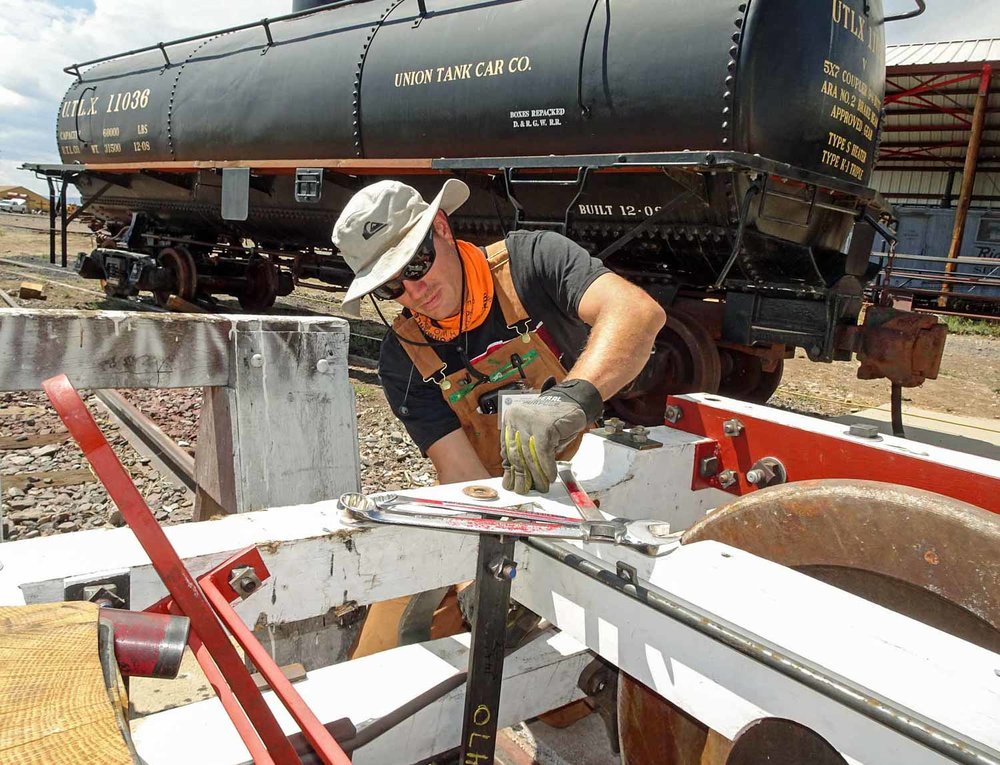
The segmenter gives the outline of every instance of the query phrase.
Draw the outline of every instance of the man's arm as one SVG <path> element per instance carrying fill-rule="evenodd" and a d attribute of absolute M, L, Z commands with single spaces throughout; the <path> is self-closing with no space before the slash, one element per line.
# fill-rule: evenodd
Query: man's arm
<path fill-rule="evenodd" d="M 464 431 L 460 428 L 434 442 L 426 451 L 427 455 L 432 461 L 438 474 L 439 483 L 444 484 L 488 478 L 490 475 L 480 460 Z"/>
<path fill-rule="evenodd" d="M 579 318 L 591 327 L 591 333 L 584 351 L 567 375 L 567 379 L 583 379 L 594 385 L 606 401 L 635 378 L 647 363 L 655 338 L 667 319 L 663 308 L 644 291 L 615 274 L 606 273 L 597 278 L 587 289 L 580 301 L 578 311 Z"/>

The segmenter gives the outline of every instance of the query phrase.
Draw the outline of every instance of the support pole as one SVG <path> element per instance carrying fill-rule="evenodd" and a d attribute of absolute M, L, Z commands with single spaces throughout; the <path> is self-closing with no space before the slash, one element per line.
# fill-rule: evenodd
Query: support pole
<path fill-rule="evenodd" d="M 50 264 L 54 265 L 56 261 L 55 252 L 55 226 L 56 204 L 56 195 L 52 176 L 46 177 L 49 191 L 49 234 L 50 256 Z"/>
<path fill-rule="evenodd" d="M 980 146 L 984 127 L 992 69 L 989 64 L 984 64 L 982 70 L 974 111 L 972 129 L 963 170 L 963 177 L 956 212 L 952 238 L 945 270 L 946 276 L 955 272 L 963 241 L 965 227 L 974 187 Z M 938 299 L 938 307 L 946 307 L 950 284 L 945 281 L 942 285 L 941 295 Z"/>
<path fill-rule="evenodd" d="M 67 218 L 66 201 L 68 182 L 68 177 L 64 175 L 62 178 L 62 184 L 60 192 L 61 237 L 61 267 L 67 268 L 67 229 L 68 225 Z"/>

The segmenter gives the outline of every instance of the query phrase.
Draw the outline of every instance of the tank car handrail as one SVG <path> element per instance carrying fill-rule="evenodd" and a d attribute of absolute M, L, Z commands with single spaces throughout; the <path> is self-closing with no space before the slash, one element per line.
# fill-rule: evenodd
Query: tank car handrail
<path fill-rule="evenodd" d="M 916 9 L 906 13 L 885 18 L 883 23 L 887 23 L 916 17 L 924 13 L 926 9 L 925 0 L 915 0 L 916 5 Z"/>
<path fill-rule="evenodd" d="M 370 0 L 336 0 L 327 4 L 292 13 L 248 23 L 177 39 L 167 42 L 162 42 L 129 51 L 74 64 L 63 68 L 64 73 L 75 75 L 79 81 L 83 80 L 80 68 L 107 62 L 147 52 L 159 50 L 163 55 L 167 65 L 171 65 L 165 49 L 177 45 L 202 40 L 219 35 L 261 27 L 265 30 L 269 46 L 274 44 L 270 32 L 270 24 L 286 21 L 345 6 L 372 1 Z"/>

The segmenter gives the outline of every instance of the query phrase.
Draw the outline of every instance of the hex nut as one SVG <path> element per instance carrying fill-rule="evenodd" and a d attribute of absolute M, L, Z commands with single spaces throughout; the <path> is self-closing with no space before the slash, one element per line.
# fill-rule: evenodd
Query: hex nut
<path fill-rule="evenodd" d="M 739 437 L 744 431 L 744 426 L 740 420 L 734 418 L 724 422 L 723 429 L 725 435 L 731 437 Z"/>
<path fill-rule="evenodd" d="M 724 489 L 728 489 L 738 482 L 738 476 L 734 470 L 725 470 L 718 474 L 719 485 Z"/>
<path fill-rule="evenodd" d="M 643 426 L 633 426 L 629 432 L 634 443 L 643 444 L 648 441 L 648 430 Z"/>
<path fill-rule="evenodd" d="M 673 405 L 669 405 L 665 408 L 664 417 L 666 421 L 672 424 L 678 423 L 683 417 L 683 411 L 679 406 Z"/>
<path fill-rule="evenodd" d="M 248 566 L 240 566 L 232 569 L 230 575 L 228 582 L 235 592 L 242 597 L 248 596 L 257 590 L 263 584 L 252 567 Z"/>
<path fill-rule="evenodd" d="M 606 434 L 611 435 L 622 433 L 624 430 L 624 423 L 621 419 L 614 417 L 604 420 L 604 429 Z"/>

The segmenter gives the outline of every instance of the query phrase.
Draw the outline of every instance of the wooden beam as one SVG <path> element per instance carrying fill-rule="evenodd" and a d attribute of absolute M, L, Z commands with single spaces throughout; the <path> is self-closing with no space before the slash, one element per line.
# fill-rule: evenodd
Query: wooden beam
<path fill-rule="evenodd" d="M 195 474 L 223 511 L 242 512 L 317 501 L 358 489 L 360 482 L 353 390 L 347 376 L 349 326 L 345 320 L 331 317 L 267 317 L 7 309 L 0 312 L 0 358 L 13 360 L 0 366 L 0 390 L 33 390 L 55 374 L 66 373 L 77 389 L 207 387 L 212 401 L 202 432 L 204 440 L 197 453 Z"/>

